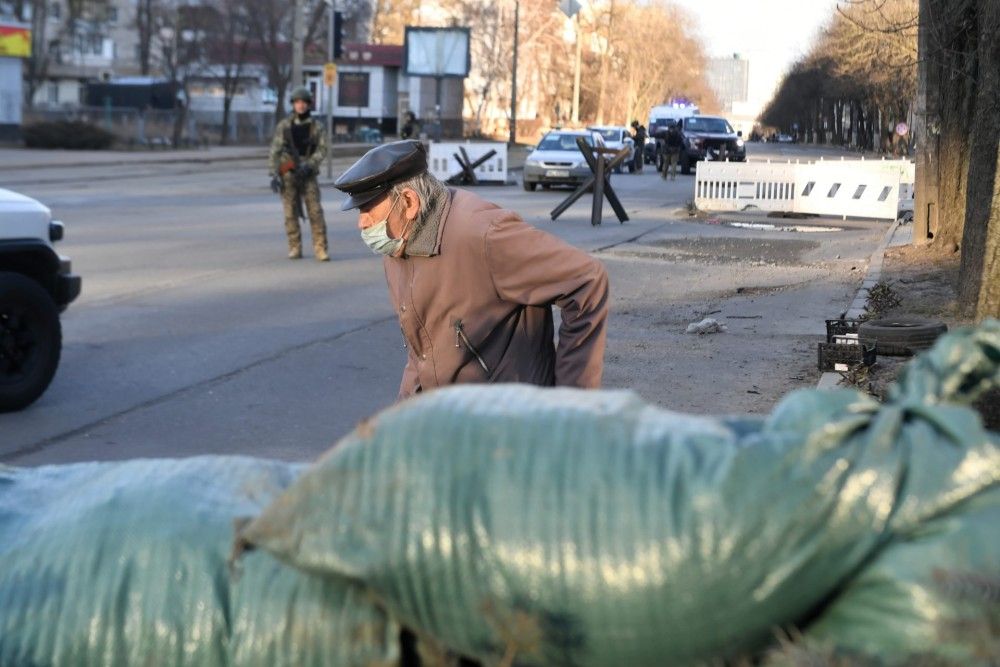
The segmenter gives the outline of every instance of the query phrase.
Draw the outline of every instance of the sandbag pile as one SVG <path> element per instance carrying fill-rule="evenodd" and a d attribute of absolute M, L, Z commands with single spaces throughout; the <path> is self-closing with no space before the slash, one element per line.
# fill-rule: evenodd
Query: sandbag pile
<path fill-rule="evenodd" d="M 233 573 L 229 564 L 234 520 L 256 514 L 296 477 L 302 466 L 240 457 L 202 457 L 180 460 L 140 460 L 121 463 L 95 463 L 25 469 L 0 468 L 0 667 L 176 665 L 270 667 L 274 666 L 387 665 L 396 662 L 398 628 L 372 602 L 365 589 L 336 577 L 317 577 L 289 568 L 263 552 L 245 555 Z"/>
<path fill-rule="evenodd" d="M 242 539 L 308 571 L 354 579 L 372 590 L 395 618 L 429 642 L 488 664 L 644 665 L 695 664 L 756 652 L 773 640 L 774 628 L 799 626 L 820 613 L 814 637 L 901 659 L 921 651 L 963 657 L 963 646 L 938 642 L 937 627 L 955 608 L 945 597 L 913 593 L 914 580 L 930 587 L 937 570 L 1000 576 L 1000 532 L 983 530 L 985 516 L 996 516 L 1000 455 L 997 436 L 984 430 L 972 410 L 955 406 L 1000 378 L 1000 326 L 992 321 L 977 331 L 952 333 L 904 378 L 894 400 L 884 406 L 855 391 L 798 391 L 788 396 L 767 419 L 755 424 L 680 415 L 647 405 L 631 393 L 536 389 L 522 386 L 462 387 L 438 391 L 382 413 L 340 443 L 242 531 Z M 885 593 L 886 570 L 898 578 Z"/>
<path fill-rule="evenodd" d="M 384 411 L 360 427 L 306 471 L 286 464 L 228 457 L 0 470 L 0 665 L 379 665 L 396 663 L 398 626 L 411 628 L 428 654 L 467 656 L 487 665 L 696 665 L 761 654 L 784 628 L 803 644 L 875 656 L 880 664 L 993 664 L 999 651 L 982 619 L 996 618 L 1000 557 L 1000 441 L 966 405 L 1000 383 L 1000 323 L 949 333 L 909 368 L 885 405 L 852 390 L 793 392 L 766 418 L 693 417 L 658 409 L 628 392 L 537 389 L 523 386 L 466 386 L 436 391 Z M 235 543 L 238 577 L 229 568 L 233 520 L 244 518 Z"/>

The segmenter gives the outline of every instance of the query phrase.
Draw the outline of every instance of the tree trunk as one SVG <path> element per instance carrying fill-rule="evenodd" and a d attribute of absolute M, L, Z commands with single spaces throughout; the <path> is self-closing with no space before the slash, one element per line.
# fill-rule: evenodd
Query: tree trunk
<path fill-rule="evenodd" d="M 969 312 L 981 304 L 980 293 L 983 286 L 1000 281 L 1000 275 L 984 273 L 985 254 L 989 244 L 992 230 L 994 238 L 1000 231 L 1000 221 L 996 220 L 997 173 L 997 153 L 1000 142 L 1000 11 L 995 0 L 978 0 L 978 34 L 974 81 L 975 96 L 974 103 L 975 111 L 967 128 L 969 153 L 964 226 L 962 232 L 962 253 L 959 277 L 959 301 L 961 306 Z"/>
<path fill-rule="evenodd" d="M 611 0 L 609 10 L 608 29 L 606 47 L 601 59 L 600 74 L 600 83 L 596 121 L 596 125 L 603 125 L 604 121 L 604 105 L 608 71 L 609 68 L 608 63 L 612 39 L 615 4 L 614 0 Z"/>
<path fill-rule="evenodd" d="M 996 169 L 994 173 L 993 190 L 988 225 L 985 231 L 985 242 L 983 251 L 982 268 L 976 315 L 976 319 L 980 321 L 988 317 L 1000 318 L 1000 169 Z M 995 157 L 995 164 L 1000 162 L 1000 146 Z"/>
<path fill-rule="evenodd" d="M 965 216 L 969 153 L 968 125 L 974 113 L 975 87 L 975 60 L 977 36 L 974 0 L 931 0 L 934 20 L 932 37 L 936 43 L 935 53 L 930 54 L 932 61 L 929 66 L 938 68 L 940 111 L 939 166 L 938 194 L 939 198 L 938 228 L 931 243 L 948 250 L 961 242 Z"/>
<path fill-rule="evenodd" d="M 227 145 L 228 141 L 231 111 L 232 98 L 232 94 L 228 94 L 224 97 L 223 104 L 223 113 L 221 130 L 220 145 Z"/>

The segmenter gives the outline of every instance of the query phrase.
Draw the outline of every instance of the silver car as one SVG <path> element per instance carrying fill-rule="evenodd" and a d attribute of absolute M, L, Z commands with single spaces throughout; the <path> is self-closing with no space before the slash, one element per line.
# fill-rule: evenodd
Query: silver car
<path fill-rule="evenodd" d="M 540 183 L 545 187 L 552 185 L 576 185 L 587 179 L 592 173 L 576 142 L 578 137 L 583 137 L 589 146 L 605 146 L 604 141 L 599 133 L 583 130 L 554 130 L 547 133 L 537 147 L 527 158 L 523 172 L 523 188 L 528 191 L 534 191 Z"/>
<path fill-rule="evenodd" d="M 619 150 L 625 147 L 628 151 L 627 157 L 616 167 L 615 172 L 620 174 L 625 168 L 631 174 L 635 165 L 635 142 L 628 128 L 621 126 L 596 126 L 594 127 L 589 127 L 588 130 L 599 133 L 603 139 L 606 146 L 613 149 Z"/>

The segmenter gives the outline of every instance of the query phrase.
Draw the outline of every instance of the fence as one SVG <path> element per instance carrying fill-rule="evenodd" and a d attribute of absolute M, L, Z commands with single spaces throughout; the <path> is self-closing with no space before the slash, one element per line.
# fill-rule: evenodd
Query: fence
<path fill-rule="evenodd" d="M 443 181 L 463 171 L 454 154 L 459 153 L 459 148 L 463 148 L 473 163 L 492 150 L 497 153 L 474 170 L 478 180 L 482 181 L 506 183 L 507 177 L 507 144 L 500 142 L 466 142 L 464 143 L 430 143 L 429 170 L 431 174 Z"/>
<path fill-rule="evenodd" d="M 139 110 L 132 108 L 96 107 L 77 107 L 65 109 L 39 109 L 25 108 L 24 113 L 24 123 L 44 121 L 79 120 L 100 126 L 116 135 L 122 143 L 147 147 L 171 146 L 178 112 L 171 110 Z M 230 115 L 227 142 L 231 144 L 264 144 L 270 141 L 275 125 L 274 112 L 252 112 L 232 111 Z M 186 115 L 181 133 L 181 143 L 189 145 L 219 144 L 222 136 L 222 111 L 189 110 Z"/>
<path fill-rule="evenodd" d="M 896 219 L 902 210 L 912 210 L 913 186 L 915 175 L 913 163 L 907 160 L 842 160 L 836 161 L 822 161 L 807 163 L 765 163 L 699 162 L 697 166 L 695 204 L 700 209 L 718 211 L 738 211 L 751 208 L 763 211 L 805 213 L 834 216 Z"/>

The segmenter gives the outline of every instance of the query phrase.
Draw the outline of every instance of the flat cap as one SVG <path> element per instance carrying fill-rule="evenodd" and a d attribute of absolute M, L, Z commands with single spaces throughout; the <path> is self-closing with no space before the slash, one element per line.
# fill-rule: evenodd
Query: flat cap
<path fill-rule="evenodd" d="M 419 141 L 406 140 L 383 144 L 370 150 L 341 175 L 335 182 L 333 186 L 349 195 L 340 208 L 345 211 L 362 206 L 386 193 L 392 185 L 421 174 L 427 170 L 427 158 L 425 146 Z"/>

